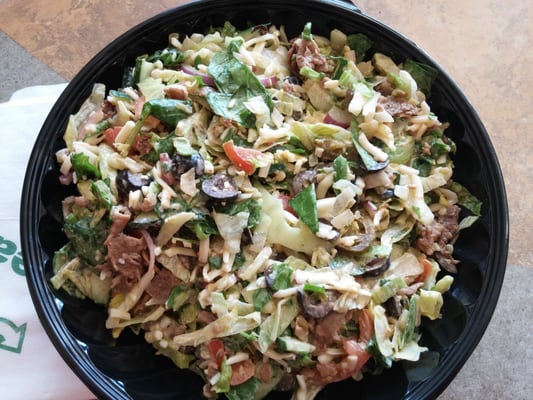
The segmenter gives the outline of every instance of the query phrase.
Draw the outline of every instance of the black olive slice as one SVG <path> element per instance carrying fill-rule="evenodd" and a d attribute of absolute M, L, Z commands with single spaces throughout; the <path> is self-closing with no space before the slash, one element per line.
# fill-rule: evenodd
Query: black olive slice
<path fill-rule="evenodd" d="M 181 175 L 188 171 L 192 168 L 194 168 L 196 179 L 204 174 L 205 165 L 204 160 L 199 153 L 195 153 L 190 156 L 183 156 L 176 154 L 172 159 L 171 172 L 174 178 L 178 180 L 180 179 Z"/>
<path fill-rule="evenodd" d="M 233 200 L 239 196 L 240 192 L 237 187 L 232 177 L 229 176 L 223 173 L 219 173 L 209 178 L 204 180 L 201 187 L 202 192 L 210 198 L 216 200 L 222 201 Z"/>
<path fill-rule="evenodd" d="M 297 299 L 305 315 L 314 318 L 323 318 L 327 316 L 333 309 L 335 300 L 338 298 L 337 292 L 328 290 L 325 297 L 319 294 L 311 293 L 307 293 L 303 290 L 299 290 L 297 293 Z"/>
<path fill-rule="evenodd" d="M 142 174 L 135 174 L 127 169 L 118 172 L 116 178 L 116 184 L 117 190 L 121 198 L 124 199 L 128 197 L 130 192 L 134 191 L 139 190 L 144 186 L 146 186 L 150 184 L 152 180 L 149 176 Z"/>
<path fill-rule="evenodd" d="M 377 276 L 388 270 L 390 266 L 390 257 L 376 257 L 371 260 L 365 265 L 364 270 L 365 270 L 364 275 L 369 276 Z"/>

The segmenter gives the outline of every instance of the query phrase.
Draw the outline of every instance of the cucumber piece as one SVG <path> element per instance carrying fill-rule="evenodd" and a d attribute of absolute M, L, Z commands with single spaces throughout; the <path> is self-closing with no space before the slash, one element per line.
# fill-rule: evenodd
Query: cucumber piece
<path fill-rule="evenodd" d="M 414 137 L 408 134 L 404 134 L 399 137 L 395 139 L 396 150 L 385 149 L 385 152 L 389 155 L 390 163 L 402 164 L 406 164 L 411 158 L 413 154 L 415 145 L 415 141 Z"/>
<path fill-rule="evenodd" d="M 295 338 L 288 336 L 283 336 L 277 339 L 277 343 L 282 350 L 296 353 L 301 354 L 311 353 L 315 350 L 315 346 L 309 343 L 304 342 Z"/>
<path fill-rule="evenodd" d="M 133 73 L 132 84 L 136 86 L 140 82 L 147 78 L 150 74 L 153 69 L 153 63 L 146 61 L 146 57 L 137 57 L 136 62 Z"/>
<path fill-rule="evenodd" d="M 390 298 L 394 296 L 399 289 L 407 287 L 405 281 L 400 277 L 395 277 L 390 280 L 385 281 L 382 285 L 373 290 L 372 295 L 372 300 L 377 304 L 382 304 Z"/>
<path fill-rule="evenodd" d="M 107 209 L 111 209 L 117 202 L 117 201 L 109 186 L 102 180 L 98 180 L 91 183 L 91 191 L 96 197 Z"/>
<path fill-rule="evenodd" d="M 133 220 L 129 222 L 128 226 L 133 229 L 139 229 L 156 228 L 161 225 L 161 220 L 155 212 L 144 212 L 137 215 Z"/>

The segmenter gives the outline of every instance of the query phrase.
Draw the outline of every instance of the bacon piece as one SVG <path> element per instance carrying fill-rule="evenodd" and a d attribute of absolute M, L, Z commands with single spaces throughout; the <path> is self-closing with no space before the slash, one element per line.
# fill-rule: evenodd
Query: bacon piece
<path fill-rule="evenodd" d="M 308 67 L 318 72 L 330 73 L 334 71 L 334 66 L 325 56 L 321 54 L 318 46 L 314 40 L 305 40 L 301 38 L 296 38 L 292 43 L 288 53 L 288 59 L 291 70 L 295 75 L 299 76 L 299 72 L 302 67 Z"/>
<path fill-rule="evenodd" d="M 458 220 L 460 209 L 457 205 L 450 205 L 444 214 L 439 216 L 435 221 L 428 226 L 417 224 L 418 238 L 415 243 L 415 247 L 426 255 L 430 256 L 434 255 L 441 267 L 452 273 L 457 273 L 456 264 L 459 262 L 453 258 L 452 254 L 453 248 L 447 245 L 456 237 L 458 230 Z"/>

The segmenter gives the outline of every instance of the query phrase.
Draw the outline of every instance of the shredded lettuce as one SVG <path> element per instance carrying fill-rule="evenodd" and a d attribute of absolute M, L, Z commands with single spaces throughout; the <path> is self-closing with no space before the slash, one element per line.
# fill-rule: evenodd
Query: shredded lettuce
<path fill-rule="evenodd" d="M 290 298 L 279 301 L 275 312 L 271 314 L 261 323 L 260 328 L 258 343 L 261 352 L 266 352 L 270 345 L 274 343 L 281 334 L 291 323 L 295 319 L 299 312 L 299 310 L 296 300 Z"/>
<path fill-rule="evenodd" d="M 111 285 L 111 281 L 109 278 L 105 279 L 101 279 L 97 271 L 92 268 L 82 265 L 78 257 L 64 263 L 61 267 L 56 270 L 51 282 L 56 290 L 62 287 L 75 297 L 84 298 L 88 297 L 98 304 L 107 304 L 109 297 Z M 66 285 L 68 281 L 71 285 Z"/>
<path fill-rule="evenodd" d="M 438 291 L 434 290 L 428 290 L 420 289 L 420 297 L 418 303 L 420 310 L 421 315 L 425 316 L 432 320 L 440 318 L 441 316 L 440 312 L 443 304 L 443 300 L 442 293 Z"/>
<path fill-rule="evenodd" d="M 284 214 L 281 201 L 273 196 L 264 189 L 260 189 L 263 202 L 263 211 L 262 220 L 268 226 L 267 239 L 270 243 L 282 245 L 295 251 L 312 254 L 314 250 L 320 247 L 327 249 L 330 248 L 330 244 L 314 235 L 308 227 L 303 223 L 296 226 L 292 226 L 287 223 Z"/>
<path fill-rule="evenodd" d="M 254 312 L 244 316 L 239 316 L 229 313 L 222 316 L 216 320 L 197 330 L 178 335 L 173 338 L 173 343 L 178 346 L 197 346 L 202 343 L 205 343 L 212 339 L 234 335 L 252 330 L 260 325 L 260 312 Z"/>

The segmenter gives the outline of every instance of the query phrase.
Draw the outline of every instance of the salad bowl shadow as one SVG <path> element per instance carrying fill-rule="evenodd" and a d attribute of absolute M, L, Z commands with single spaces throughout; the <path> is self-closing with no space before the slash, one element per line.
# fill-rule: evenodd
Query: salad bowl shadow
<path fill-rule="evenodd" d="M 461 263 L 453 285 L 445 296 L 441 319 L 422 322 L 422 345 L 430 348 L 417 363 L 399 362 L 379 375 L 370 376 L 359 382 L 350 380 L 330 385 L 318 395 L 317 399 L 345 398 L 360 399 L 435 399 L 452 380 L 474 350 L 491 319 L 504 278 L 508 243 L 508 211 L 504 184 L 498 161 L 488 135 L 474 109 L 451 78 L 422 50 L 411 41 L 382 23 L 363 14 L 349 2 L 336 0 L 326 1 L 272 0 L 259 2 L 248 0 L 205 0 L 195 1 L 160 14 L 136 26 L 112 42 L 92 59 L 69 84 L 52 109 L 37 138 L 26 173 L 21 204 L 21 238 L 28 285 L 37 313 L 48 335 L 65 361 L 99 399 L 201 399 L 202 380 L 191 372 L 178 370 L 169 359 L 156 355 L 152 347 L 139 336 L 128 333 L 115 340 L 105 327 L 105 309 L 87 300 L 79 300 L 53 289 L 49 282 L 53 273 L 52 256 L 67 240 L 62 231 L 61 202 L 73 189 L 60 184 L 55 152 L 63 147 L 62 138 L 70 114 L 74 114 L 97 81 L 111 87 L 120 86 L 124 66 L 134 64 L 135 57 L 166 46 L 169 34 L 175 32 L 186 34 L 204 31 L 211 26 L 222 26 L 227 19 L 237 27 L 266 23 L 284 25 L 289 37 L 298 34 L 306 22 L 311 21 L 315 32 L 324 34 L 335 28 L 352 33 L 365 33 L 374 43 L 372 50 L 384 53 L 399 61 L 410 58 L 434 67 L 439 73 L 427 102 L 443 122 L 451 122 L 447 134 L 458 146 L 453 158 L 455 177 L 483 203 L 482 216 L 475 226 L 465 231 L 456 242 L 454 255 Z M 289 399 L 291 394 L 274 392 L 267 399 Z"/>

